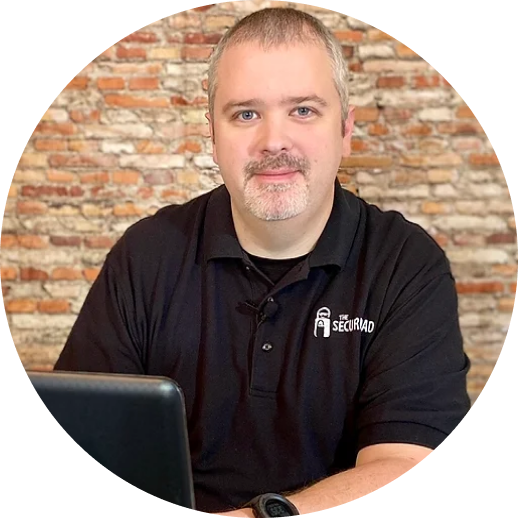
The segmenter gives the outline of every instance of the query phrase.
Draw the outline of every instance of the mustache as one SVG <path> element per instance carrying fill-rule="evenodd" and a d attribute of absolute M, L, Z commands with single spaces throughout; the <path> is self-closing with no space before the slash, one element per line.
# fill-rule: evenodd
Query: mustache
<path fill-rule="evenodd" d="M 246 180 L 257 174 L 265 170 L 273 170 L 286 168 L 298 170 L 305 176 L 308 172 L 310 168 L 310 161 L 306 158 L 296 157 L 286 154 L 280 154 L 282 155 L 268 156 L 259 161 L 252 161 L 246 164 L 244 170 Z"/>

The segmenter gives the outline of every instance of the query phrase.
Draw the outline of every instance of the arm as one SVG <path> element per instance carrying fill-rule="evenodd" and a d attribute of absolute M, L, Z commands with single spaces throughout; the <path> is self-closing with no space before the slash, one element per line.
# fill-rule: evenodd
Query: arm
<path fill-rule="evenodd" d="M 469 401 L 466 391 L 466 373 L 470 363 L 464 354 L 458 320 L 455 286 L 444 257 L 425 241 L 417 243 L 430 258 L 430 265 L 414 262 L 410 253 L 400 256 L 396 266 L 400 270 L 395 276 L 399 281 L 387 289 L 387 309 L 379 320 L 378 331 L 367 347 L 362 362 L 362 378 L 358 392 L 358 410 L 355 424 L 357 432 L 357 458 L 355 467 L 324 479 L 310 487 L 288 497 L 302 513 L 314 512 L 348 502 L 376 490 L 409 470 L 440 444 L 455 427 L 469 409 Z M 250 509 L 231 511 L 228 516 L 253 516 Z"/>
<path fill-rule="evenodd" d="M 326 512 L 345 512 L 360 509 L 361 502 L 369 495 L 381 489 L 389 489 L 397 487 L 398 478 L 405 476 L 436 475 L 441 474 L 439 461 L 431 449 L 413 444 L 376 444 L 362 449 L 358 454 L 355 467 L 327 478 L 299 492 L 286 496 L 295 506 L 303 518 L 306 514 Z M 216 515 L 217 518 L 253 518 L 254 514 L 251 509 L 240 509 Z"/>
<path fill-rule="evenodd" d="M 98 372 L 114 372 L 128 374 L 144 374 L 141 350 L 142 332 L 138 324 L 132 292 L 133 280 L 129 277 L 127 262 L 127 253 L 124 247 L 124 239 L 121 239 L 109 254 L 99 275 L 90 289 L 65 345 L 54 367 L 55 370 Z"/>

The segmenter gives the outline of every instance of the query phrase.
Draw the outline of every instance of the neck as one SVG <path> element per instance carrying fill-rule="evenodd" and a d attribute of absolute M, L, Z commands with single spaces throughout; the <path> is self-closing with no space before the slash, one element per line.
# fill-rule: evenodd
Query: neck
<path fill-rule="evenodd" d="M 238 240 L 242 248 L 247 252 L 256 256 L 275 259 L 287 259 L 302 256 L 312 251 L 322 233 L 331 213 L 333 202 L 332 197 L 329 204 L 315 212 L 311 211 L 309 206 L 303 213 L 293 218 L 279 221 L 263 221 L 247 213 L 245 215 L 236 209 L 232 202 L 232 215 Z"/>

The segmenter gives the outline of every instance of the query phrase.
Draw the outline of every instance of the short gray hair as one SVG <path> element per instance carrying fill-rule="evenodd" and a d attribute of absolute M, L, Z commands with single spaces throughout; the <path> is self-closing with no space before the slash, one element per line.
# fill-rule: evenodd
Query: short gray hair
<path fill-rule="evenodd" d="M 241 19 L 238 23 L 228 30 L 214 49 L 209 59 L 208 80 L 208 92 L 209 112 L 213 121 L 214 113 L 214 102 L 217 85 L 217 67 L 225 49 L 231 46 L 249 42 L 257 42 L 265 49 L 295 42 L 308 43 L 308 37 L 317 43 L 322 43 L 325 47 L 330 58 L 335 86 L 340 98 L 341 105 L 342 125 L 344 125 L 348 115 L 348 90 L 347 86 L 348 78 L 347 64 L 343 56 L 341 44 L 327 27 L 318 19 L 304 12 L 291 8 L 267 8 L 255 12 Z"/>

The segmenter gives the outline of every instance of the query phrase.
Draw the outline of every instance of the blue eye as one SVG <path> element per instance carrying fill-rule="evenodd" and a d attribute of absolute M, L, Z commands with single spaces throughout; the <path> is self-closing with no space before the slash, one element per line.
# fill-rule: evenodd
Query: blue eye
<path fill-rule="evenodd" d="M 242 112 L 238 114 L 238 118 L 241 114 L 242 115 L 245 113 L 251 113 L 251 114 L 255 113 L 249 110 Z M 245 117 L 246 120 L 251 120 L 249 119 L 248 119 Z"/>
<path fill-rule="evenodd" d="M 300 106 L 302 107 L 296 109 L 301 110 L 306 110 L 311 111 L 310 109 L 304 106 Z"/>

